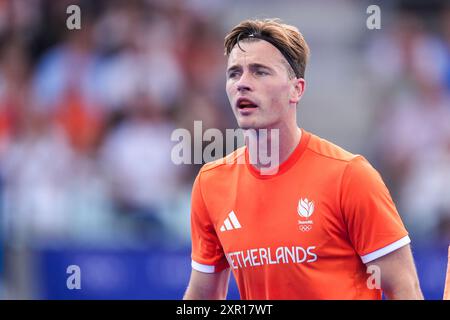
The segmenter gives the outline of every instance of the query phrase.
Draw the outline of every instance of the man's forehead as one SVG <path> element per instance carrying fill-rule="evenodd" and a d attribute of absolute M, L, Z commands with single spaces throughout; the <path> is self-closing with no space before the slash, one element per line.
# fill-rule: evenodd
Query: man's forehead
<path fill-rule="evenodd" d="M 268 64 L 281 63 L 283 58 L 282 54 L 273 45 L 266 41 L 262 40 L 255 41 L 250 42 L 244 41 L 239 42 L 239 46 L 235 45 L 231 51 L 228 60 L 228 65 L 255 63 Z"/>

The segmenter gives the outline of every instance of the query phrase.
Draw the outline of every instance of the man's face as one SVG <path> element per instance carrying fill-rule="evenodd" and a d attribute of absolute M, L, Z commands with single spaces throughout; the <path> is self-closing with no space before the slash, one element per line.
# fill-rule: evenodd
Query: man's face
<path fill-rule="evenodd" d="M 289 78 L 285 60 L 281 52 L 270 43 L 262 40 L 248 42 L 242 41 L 239 44 L 243 51 L 236 45 L 230 53 L 228 60 L 226 89 L 228 98 L 239 126 L 244 129 L 279 128 L 286 121 L 291 121 L 295 118 L 296 106 L 304 87 L 299 88 L 299 80 Z"/>

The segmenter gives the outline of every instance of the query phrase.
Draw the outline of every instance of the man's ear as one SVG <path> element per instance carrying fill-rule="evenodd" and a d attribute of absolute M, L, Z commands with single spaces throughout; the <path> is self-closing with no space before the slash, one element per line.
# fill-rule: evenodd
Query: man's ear
<path fill-rule="evenodd" d="M 292 89 L 290 93 L 289 102 L 295 104 L 297 104 L 300 100 L 303 95 L 305 88 L 305 80 L 302 78 L 296 78 L 291 80 L 293 81 Z"/>

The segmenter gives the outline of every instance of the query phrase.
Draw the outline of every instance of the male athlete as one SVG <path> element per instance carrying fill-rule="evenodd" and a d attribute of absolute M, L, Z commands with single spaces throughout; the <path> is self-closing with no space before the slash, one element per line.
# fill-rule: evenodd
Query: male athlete
<path fill-rule="evenodd" d="M 305 86 L 304 74 L 309 50 L 304 38 L 295 27 L 273 20 L 245 20 L 232 29 L 225 39 L 225 53 L 228 58 L 226 90 L 232 108 L 240 128 L 247 130 L 265 129 L 278 132 L 279 164 L 273 174 L 261 173 L 266 164 L 245 145 L 221 160 L 206 164 L 200 171 L 193 185 L 191 216 L 192 240 L 192 273 L 184 299 L 226 299 L 230 270 L 234 275 L 242 299 L 381 299 L 383 290 L 388 299 L 423 299 L 409 244 L 410 240 L 389 193 L 379 174 L 362 156 L 353 154 L 297 126 L 296 107 L 303 94 Z M 263 135 L 255 134 L 257 140 Z"/>

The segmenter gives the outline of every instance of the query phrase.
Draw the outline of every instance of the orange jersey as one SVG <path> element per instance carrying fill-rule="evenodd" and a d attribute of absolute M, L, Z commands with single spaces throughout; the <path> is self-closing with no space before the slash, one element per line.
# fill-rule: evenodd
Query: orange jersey
<path fill-rule="evenodd" d="M 302 129 L 301 141 L 287 160 L 280 165 L 275 175 L 261 175 L 255 167 L 248 163 L 248 153 L 246 147 L 240 148 L 223 159 L 203 165 L 193 185 L 191 216 L 192 250 L 192 268 L 202 272 L 218 272 L 228 267 L 232 270 L 242 299 L 381 299 L 381 290 L 368 286 L 368 278 L 372 275 L 367 273 L 365 264 L 408 244 L 410 240 L 389 193 L 378 172 L 361 156 L 352 154 L 333 144 Z"/>

